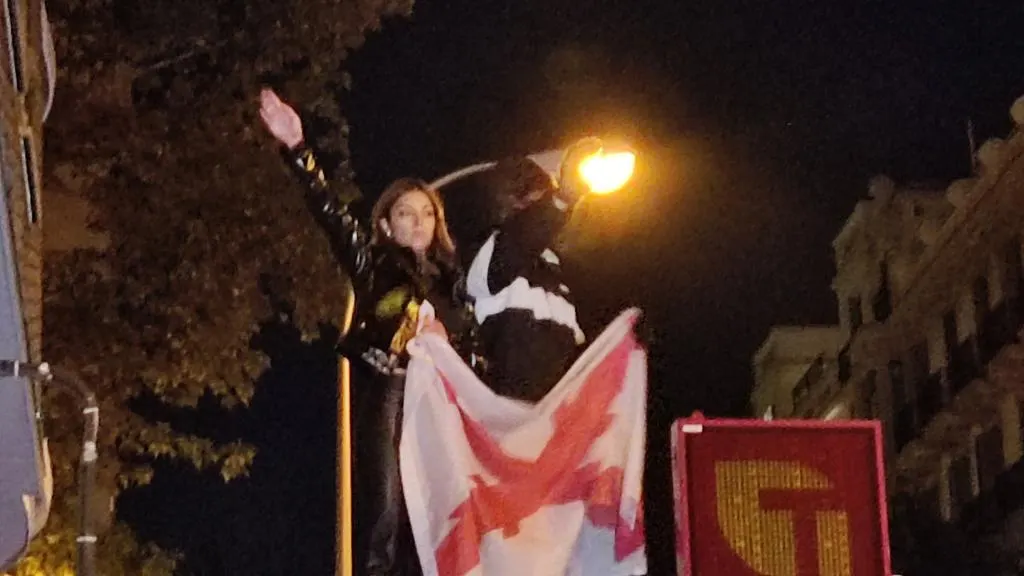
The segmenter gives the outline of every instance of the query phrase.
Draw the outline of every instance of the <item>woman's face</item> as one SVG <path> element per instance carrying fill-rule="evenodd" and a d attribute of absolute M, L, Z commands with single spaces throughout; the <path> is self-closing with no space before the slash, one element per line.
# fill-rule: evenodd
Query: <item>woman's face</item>
<path fill-rule="evenodd" d="M 430 247 L 434 237 L 437 216 L 434 204 L 426 193 L 420 190 L 412 190 L 401 195 L 391 208 L 386 221 L 381 223 L 385 230 L 390 230 L 390 237 L 394 242 L 403 247 L 408 248 L 420 255 L 425 254 Z"/>

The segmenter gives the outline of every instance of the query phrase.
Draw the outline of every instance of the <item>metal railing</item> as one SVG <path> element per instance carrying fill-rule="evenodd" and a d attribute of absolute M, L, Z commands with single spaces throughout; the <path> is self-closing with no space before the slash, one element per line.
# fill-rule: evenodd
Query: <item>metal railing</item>
<path fill-rule="evenodd" d="M 99 423 L 99 410 L 95 395 L 82 381 L 69 372 L 53 368 L 47 363 L 34 364 L 13 360 L 0 360 L 0 376 L 13 377 L 26 377 L 45 385 L 56 385 L 60 390 L 76 396 L 82 407 L 84 425 L 82 447 L 78 473 L 79 479 L 79 534 L 76 539 L 77 549 L 77 575 L 82 576 L 96 576 L 96 544 L 95 521 L 90 499 L 95 487 L 96 480 L 97 442 Z"/>

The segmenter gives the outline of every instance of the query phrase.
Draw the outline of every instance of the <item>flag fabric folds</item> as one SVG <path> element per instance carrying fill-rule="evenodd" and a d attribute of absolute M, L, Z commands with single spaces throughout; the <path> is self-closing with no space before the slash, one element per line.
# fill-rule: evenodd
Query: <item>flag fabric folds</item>
<path fill-rule="evenodd" d="M 426 576 L 563 576 L 630 576 L 646 574 L 642 502 L 646 399 L 646 354 L 635 338 L 633 328 L 640 311 L 632 309 L 623 312 L 584 352 L 553 390 L 539 404 L 531 405 L 495 395 L 461 359 L 441 335 L 422 333 L 410 343 L 400 455 L 402 480 L 417 551 Z"/>

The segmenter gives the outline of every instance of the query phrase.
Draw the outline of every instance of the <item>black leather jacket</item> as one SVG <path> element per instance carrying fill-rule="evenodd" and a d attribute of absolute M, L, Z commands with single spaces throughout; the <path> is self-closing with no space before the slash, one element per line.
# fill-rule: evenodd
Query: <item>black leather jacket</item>
<path fill-rule="evenodd" d="M 433 274 L 420 271 L 412 251 L 392 244 L 370 245 L 369 231 L 352 212 L 350 204 L 341 202 L 331 191 L 312 149 L 303 145 L 286 152 L 286 157 L 303 182 L 307 203 L 317 221 L 328 235 L 333 252 L 351 280 L 356 296 L 352 328 L 339 350 L 350 359 L 362 359 L 380 372 L 389 373 L 404 366 L 406 361 L 405 346 L 414 333 L 420 304 L 426 299 L 434 307 L 438 318 L 444 325 L 454 348 L 472 365 L 477 363 L 476 325 L 471 304 L 466 294 L 464 276 L 457 263 L 433 262 L 437 270 Z"/>

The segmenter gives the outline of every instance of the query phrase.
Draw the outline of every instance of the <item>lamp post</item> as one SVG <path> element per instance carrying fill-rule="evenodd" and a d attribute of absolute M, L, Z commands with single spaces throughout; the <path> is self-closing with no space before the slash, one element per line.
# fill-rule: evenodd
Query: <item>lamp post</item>
<path fill-rule="evenodd" d="M 343 354 L 338 356 L 338 385 L 337 414 L 338 419 L 337 434 L 336 477 L 338 501 L 336 505 L 336 529 L 335 576 L 350 576 L 354 575 L 353 554 L 353 515 L 354 511 L 352 485 L 352 429 L 351 366 L 347 357 Z M 349 333 L 353 319 L 355 306 L 355 292 L 349 282 L 346 291 L 346 302 L 345 311 L 340 323 L 340 334 L 342 341 Z"/>

